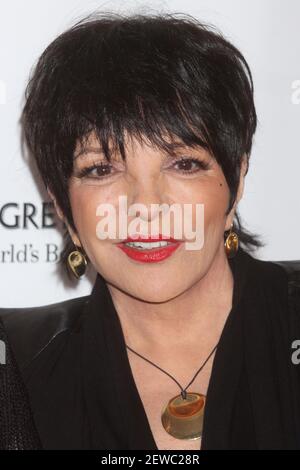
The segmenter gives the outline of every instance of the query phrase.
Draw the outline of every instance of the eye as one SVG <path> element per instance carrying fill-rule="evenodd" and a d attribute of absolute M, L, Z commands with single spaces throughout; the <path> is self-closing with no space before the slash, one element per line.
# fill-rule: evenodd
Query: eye
<path fill-rule="evenodd" d="M 82 169 L 77 172 L 76 176 L 79 178 L 83 178 L 85 177 L 93 179 L 104 179 L 111 176 L 113 168 L 112 164 L 100 162 L 102 163 L 95 163 Z"/>
<path fill-rule="evenodd" d="M 179 172 L 186 174 L 196 173 L 202 170 L 206 170 L 210 168 L 210 167 L 209 163 L 203 161 L 196 158 L 188 157 L 182 157 L 176 161 L 172 164 L 172 167 L 177 167 L 179 168 Z"/>

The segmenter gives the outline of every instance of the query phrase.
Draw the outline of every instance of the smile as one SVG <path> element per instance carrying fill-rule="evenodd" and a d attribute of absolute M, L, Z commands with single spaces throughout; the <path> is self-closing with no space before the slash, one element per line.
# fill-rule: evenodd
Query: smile
<path fill-rule="evenodd" d="M 128 257 L 134 260 L 141 262 L 158 262 L 163 260 L 171 256 L 183 242 L 179 241 L 175 242 L 164 241 L 150 242 L 134 241 L 136 242 L 131 241 L 129 242 L 121 243 L 117 245 Z"/>

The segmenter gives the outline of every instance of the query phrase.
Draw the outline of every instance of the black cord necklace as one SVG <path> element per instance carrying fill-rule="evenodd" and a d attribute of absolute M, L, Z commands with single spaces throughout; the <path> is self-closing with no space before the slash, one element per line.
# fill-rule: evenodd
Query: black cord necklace
<path fill-rule="evenodd" d="M 204 410 L 205 408 L 206 396 L 195 392 L 186 392 L 186 390 L 193 382 L 197 376 L 204 367 L 217 348 L 219 343 L 218 342 L 207 358 L 197 371 L 193 378 L 185 388 L 184 390 L 179 382 L 170 374 L 155 364 L 151 361 L 135 351 L 126 344 L 126 347 L 131 351 L 157 368 L 174 380 L 181 390 L 181 393 L 169 400 L 162 410 L 161 421 L 164 428 L 170 435 L 179 439 L 190 440 L 200 439 L 202 437 Z"/>

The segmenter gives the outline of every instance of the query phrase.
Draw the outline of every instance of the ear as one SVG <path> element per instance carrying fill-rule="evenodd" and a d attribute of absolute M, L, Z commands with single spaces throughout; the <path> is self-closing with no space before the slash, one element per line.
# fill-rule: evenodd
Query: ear
<path fill-rule="evenodd" d="M 47 186 L 47 191 L 51 199 L 54 204 L 56 212 L 59 218 L 64 222 L 65 222 L 63 213 L 62 212 L 60 208 L 57 203 L 56 199 L 50 189 Z"/>
<path fill-rule="evenodd" d="M 240 176 L 238 189 L 236 199 L 232 208 L 230 214 L 228 214 L 226 224 L 225 231 L 230 230 L 231 225 L 233 221 L 235 212 L 236 212 L 236 208 L 243 195 L 244 191 L 244 189 L 245 177 L 248 171 L 248 158 L 246 154 L 244 154 L 241 161 Z"/>
<path fill-rule="evenodd" d="M 47 186 L 47 191 L 53 203 L 57 214 L 59 218 L 66 226 L 72 240 L 75 245 L 81 247 L 81 243 L 77 235 L 72 229 L 68 223 L 64 215 L 57 202 L 55 197 L 49 188 Z"/>
<path fill-rule="evenodd" d="M 237 193 L 237 197 L 235 202 L 235 206 L 237 206 L 243 195 L 244 191 L 244 189 L 245 177 L 248 171 L 248 158 L 246 154 L 244 154 L 242 158 L 241 164 L 240 175 L 239 185 Z"/>

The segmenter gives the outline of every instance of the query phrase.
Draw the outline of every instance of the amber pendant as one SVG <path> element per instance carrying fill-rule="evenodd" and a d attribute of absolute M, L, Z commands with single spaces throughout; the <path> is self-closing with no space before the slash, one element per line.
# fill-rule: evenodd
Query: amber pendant
<path fill-rule="evenodd" d="M 184 399 L 181 394 L 176 396 L 169 401 L 167 405 L 163 408 L 161 418 L 162 424 L 164 428 L 169 434 L 178 439 L 193 440 L 201 438 L 202 434 L 205 403 L 206 397 L 202 394 L 190 392 L 186 394 Z"/>

